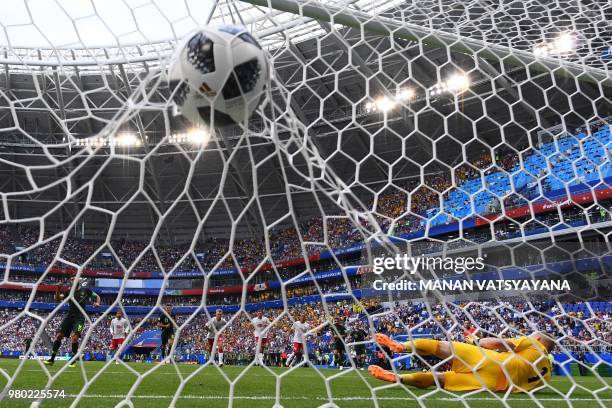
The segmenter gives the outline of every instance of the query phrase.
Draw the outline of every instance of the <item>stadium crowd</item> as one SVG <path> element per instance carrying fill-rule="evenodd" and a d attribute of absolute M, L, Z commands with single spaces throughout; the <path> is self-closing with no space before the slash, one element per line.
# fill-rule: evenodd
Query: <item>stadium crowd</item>
<path fill-rule="evenodd" d="M 289 307 L 286 311 L 282 309 L 266 309 L 265 314 L 274 324 L 270 331 L 270 353 L 290 350 L 291 343 L 291 322 L 303 314 L 312 327 L 319 327 L 324 335 L 315 338 L 312 344 L 321 349 L 329 351 L 330 336 L 325 334 L 331 331 L 330 321 L 337 316 L 341 316 L 348 321 L 358 321 L 365 316 L 364 311 L 372 312 L 379 307 L 379 301 L 372 299 L 366 299 L 358 303 L 340 301 L 323 308 L 321 303 L 300 304 Z M 25 351 L 26 342 L 33 339 L 40 325 L 44 325 L 45 329 L 43 337 L 53 338 L 58 329 L 64 314 L 60 312 L 50 318 L 47 312 L 36 312 L 40 319 L 49 319 L 42 324 L 40 320 L 24 315 L 18 316 L 20 312 L 16 309 L 6 308 L 0 311 L 0 351 Z M 252 316 L 242 312 L 224 316 L 229 323 L 222 335 L 224 347 L 230 358 L 241 353 L 254 353 L 253 327 L 251 323 Z M 179 353 L 194 354 L 204 354 L 206 343 L 206 323 L 210 317 L 202 312 L 186 323 L 190 315 L 184 314 L 173 315 L 177 326 L 181 328 L 180 335 L 177 335 Z M 94 325 L 84 351 L 95 352 L 106 352 L 111 339 L 109 325 L 112 314 L 103 319 L 101 314 L 90 314 L 91 324 L 86 322 L 84 334 Z M 156 330 L 158 319 L 156 315 L 150 318 L 129 316 L 131 328 L 136 328 L 135 337 L 147 330 Z M 33 352 L 43 352 L 49 350 L 43 339 L 33 344 Z M 63 353 L 69 352 L 70 344 L 66 340 L 59 351 Z"/>
<path fill-rule="evenodd" d="M 252 268 L 266 259 L 268 253 L 261 240 L 209 238 L 196 244 L 194 251 L 190 252 L 188 244 L 167 246 L 125 239 L 114 240 L 108 243 L 71 236 L 52 235 L 33 226 L 2 224 L 0 228 L 0 254 L 22 253 L 11 260 L 13 265 L 70 267 L 74 265 L 119 272 L 127 268 L 143 272 L 208 269 L 214 266 Z M 394 334 L 413 333 L 462 339 L 462 327 L 471 324 L 484 334 L 502 335 L 510 331 L 522 332 L 536 328 L 558 335 L 566 334 L 561 342 L 566 346 L 587 345 L 608 348 L 612 340 L 611 311 L 599 311 L 590 316 L 567 313 L 549 302 L 526 304 L 519 301 L 501 303 L 439 304 L 427 309 L 424 304 L 402 303 L 373 318 L 374 328 Z M 454 185 L 500 170 L 510 171 L 535 150 L 523 152 L 522 156 L 513 151 L 496 150 L 494 157 L 486 150 L 448 173 L 426 174 L 422 178 L 398 181 L 394 189 L 387 189 L 365 203 L 381 230 L 397 235 L 424 230 L 430 209 L 440 208 Z M 357 225 L 348 217 L 331 216 L 305 220 L 297 226 L 270 229 L 270 255 L 278 263 L 320 253 L 324 249 L 344 249 L 364 241 L 363 229 L 371 229 L 368 220 Z M 291 321 L 300 313 L 306 313 L 308 322 L 320 328 L 320 335 L 311 339 L 311 351 L 329 352 L 331 337 L 330 317 L 341 316 L 353 325 L 363 321 L 363 311 L 354 303 L 341 302 L 326 310 L 318 303 L 291 306 L 285 313 L 280 309 L 265 310 L 268 317 L 277 320 L 271 333 L 270 352 L 281 354 L 289 350 Z M 606 199 L 587 209 L 573 208 L 538 215 L 523 225 L 509 221 L 495 223 L 492 234 L 489 228 L 467 230 L 446 249 L 452 249 L 493 239 L 506 240 L 528 231 L 546 230 L 561 223 L 602 222 L 610 220 L 611 201 Z M 29 316 L 16 319 L 16 309 L 6 309 L 0 313 L 0 343 L 5 350 L 22 350 L 26 340 L 31 339 L 41 323 Z M 233 315 L 224 335 L 228 356 L 248 356 L 253 350 L 252 328 L 247 314 Z M 178 339 L 180 349 L 190 355 L 204 351 L 206 315 L 199 315 L 184 326 Z M 286 297 L 296 297 L 322 293 L 337 293 L 347 291 L 346 283 L 332 280 L 318 285 L 287 286 Z M 90 316 L 96 324 L 84 347 L 93 352 L 106 350 L 109 340 L 108 322 L 99 321 L 100 315 Z M 504 197 L 504 209 L 522 206 L 539 194 L 534 189 Z M 423 240 L 411 243 L 414 253 L 424 254 L 439 251 L 444 241 Z M 124 296 L 121 303 L 126 306 L 154 306 L 159 303 L 156 296 Z M 248 294 L 247 302 L 283 299 L 279 291 L 267 290 Z M 11 270 L 9 278 L 12 282 L 35 283 L 40 276 L 28 272 Z M 281 267 L 262 276 L 287 278 L 303 271 L 302 267 Z M 20 301 L 29 300 L 30 292 L 2 289 L 2 300 Z M 511 262 L 517 266 L 540 262 L 534 252 L 522 251 Z M 44 322 L 46 336 L 52 337 L 62 319 L 59 314 Z M 66 286 L 69 277 L 46 273 L 44 283 Z M 241 300 L 240 294 L 218 295 L 218 305 L 238 304 Z M 136 317 L 130 319 L 133 327 L 142 322 L 139 331 L 155 328 L 155 321 Z M 192 306 L 201 304 L 200 296 L 182 296 L 172 301 Z M 53 292 L 37 292 L 34 301 L 53 303 Z M 333 267 L 334 262 L 312 263 L 313 273 Z M 242 284 L 242 278 L 221 277 L 215 283 Z M 351 288 L 360 287 L 361 276 L 351 278 Z M 368 310 L 381 308 L 377 301 L 366 301 Z M 103 303 L 109 305 L 115 300 L 113 296 L 103 295 Z M 178 315 L 177 324 L 182 326 L 188 316 Z M 492 202 L 489 211 L 498 212 L 501 206 Z M 33 346 L 39 351 L 47 348 L 40 341 Z M 364 259 L 358 255 L 351 259 L 357 265 Z M 305 254 L 302 242 L 319 243 L 307 245 Z M 606 253 L 607 247 L 594 252 Z M 68 343 L 61 349 L 67 352 Z"/>
<path fill-rule="evenodd" d="M 409 332 L 413 334 L 428 334 L 435 338 L 450 338 L 459 341 L 465 341 L 465 326 L 474 327 L 481 337 L 504 335 L 511 337 L 532 332 L 536 329 L 550 334 L 555 338 L 560 339 L 560 344 L 569 348 L 579 345 L 587 345 L 598 351 L 612 351 L 612 307 L 608 306 L 605 310 L 590 310 L 584 302 L 573 303 L 572 306 L 578 305 L 579 312 L 571 310 L 568 304 L 560 304 L 549 301 L 540 301 L 528 302 L 520 298 L 510 298 L 493 301 L 480 301 L 474 302 L 431 304 L 428 309 L 424 303 L 403 303 L 386 309 L 387 314 L 377 321 L 377 329 L 390 334 L 403 334 Z"/>
<path fill-rule="evenodd" d="M 116 271 L 122 271 L 121 263 L 127 267 L 132 266 L 132 271 L 152 272 L 161 270 L 151 249 L 143 242 L 123 240 L 113 244 L 121 264 L 113 256 L 109 257 L 110 250 L 100 248 L 103 243 L 69 237 L 61 253 L 60 258 L 73 264 L 83 265 L 88 268 Z M 189 252 L 187 246 L 160 247 L 156 252 L 160 259 L 164 270 L 197 270 L 202 266 L 205 270 L 217 265 L 220 259 L 227 258 L 226 262 L 222 263 L 221 268 L 232 268 L 234 264 L 229 255 L 232 251 L 238 264 L 245 268 L 252 268 L 265 259 L 265 249 L 259 240 L 240 240 L 231 245 L 228 240 L 214 239 L 205 243 L 202 248 L 196 248 L 195 253 L 202 254 L 202 258 L 197 261 L 189 256 L 179 264 L 179 259 Z M 494 224 L 495 239 L 503 240 L 541 229 L 545 231 L 561 222 L 570 225 L 577 222 L 589 223 L 609 221 L 612 203 L 609 199 L 596 208 L 592 208 L 585 212 L 578 208 L 563 209 L 562 219 L 557 212 L 539 215 L 527 224 L 521 225 L 511 222 Z M 0 227 L 0 233 L 2 237 L 3 252 L 7 254 L 14 253 L 16 248 L 35 246 L 12 261 L 13 265 L 43 266 L 51 264 L 61 267 L 70 268 L 67 264 L 53 261 L 58 250 L 59 238 L 37 245 L 37 233 L 28 228 L 21 227 L 10 233 L 7 227 Z M 487 229 L 464 230 L 462 238 L 449 242 L 433 240 L 422 240 L 413 244 L 417 252 L 423 254 L 439 251 L 442 244 L 448 249 L 460 248 L 492 240 L 491 231 Z M 285 229 L 280 234 L 272 236 L 272 257 L 276 263 L 303 257 L 299 238 L 294 229 Z M 329 246 L 334 249 L 350 247 L 362 241 L 363 235 L 346 219 L 330 219 L 328 240 Z M 405 216 L 397 222 L 395 228 L 398 235 L 416 230 L 422 227 L 420 218 L 413 216 Z M 303 239 L 312 242 L 323 242 L 321 221 L 311 220 Z M 392 194 L 396 203 L 391 207 L 398 209 L 392 211 L 401 212 L 404 207 L 403 200 L 396 194 Z M 324 246 L 310 246 L 309 256 L 319 252 Z M 144 252 L 136 265 L 131 264 Z M 52 278 L 60 282 L 64 278 Z M 91 257 L 97 251 L 97 256 Z"/>
<path fill-rule="evenodd" d="M 0 253 L 13 254 L 24 248 L 31 248 L 12 260 L 14 264 L 67 266 L 64 262 L 54 263 L 56 256 L 63 261 L 93 269 L 118 270 L 131 267 L 133 271 L 186 270 L 209 269 L 216 265 L 222 268 L 233 268 L 237 263 L 242 268 L 252 268 L 266 259 L 267 250 L 260 239 L 236 239 L 233 243 L 226 239 L 208 238 L 196 243 L 195 250 L 190 254 L 188 244 L 170 246 L 124 239 L 113 240 L 108 245 L 103 242 L 68 236 L 60 252 L 61 235 L 49 235 L 50 231 L 43 231 L 43 242 L 38 227 L 0 225 Z M 482 177 L 494 172 L 511 172 L 530 155 L 539 154 L 536 148 L 525 146 L 521 153 L 509 148 L 495 150 L 493 157 L 489 150 L 483 150 L 452 170 L 399 181 L 365 201 L 365 206 L 371 213 L 380 229 L 396 236 L 426 229 L 426 219 L 431 216 L 432 209 L 441 209 L 451 191 L 458 188 L 466 181 Z M 322 218 L 318 217 L 300 221 L 300 225 L 288 227 L 278 227 L 270 230 L 270 257 L 277 263 L 316 254 L 327 248 L 334 250 L 350 247 L 365 240 L 363 229 L 371 229 L 370 221 L 362 220 L 359 226 L 348 217 L 333 215 Z M 525 231 L 564 222 L 569 224 L 580 216 L 569 211 L 566 219 L 560 219 L 556 212 L 538 216 L 522 228 L 511 222 L 495 224 L 495 238 L 485 231 L 473 232 L 474 236 L 456 242 L 456 246 L 466 245 L 466 240 L 475 243 L 493 239 L 503 240 L 514 237 L 521 229 Z M 528 205 L 530 200 L 541 198 L 537 188 L 530 187 L 504 197 L 504 209 Z M 609 221 L 612 205 L 608 199 L 589 209 L 587 222 Z M 499 200 L 495 199 L 485 207 L 493 214 L 502 209 Z M 306 245 L 307 253 L 303 253 L 302 242 L 321 243 L 316 245 Z"/>
<path fill-rule="evenodd" d="M 336 279 L 328 281 L 320 281 L 318 285 L 310 284 L 291 286 L 286 286 L 286 298 L 292 298 L 318 294 L 347 293 L 346 281 Z M 125 295 L 120 298 L 122 306 L 154 306 L 158 300 L 158 296 L 152 295 Z M 249 303 L 256 303 L 273 300 L 280 300 L 284 297 L 279 290 L 267 290 L 263 291 L 256 291 L 247 293 L 245 301 Z M 229 294 L 209 294 L 206 301 L 210 304 L 219 305 L 226 305 L 239 304 L 242 299 L 242 293 L 231 293 Z M 196 306 L 201 304 L 203 296 L 175 295 L 166 295 L 163 302 L 186 306 Z M 2 289 L 0 300 L 7 301 L 28 301 L 31 294 L 30 290 Z M 33 298 L 33 302 L 54 303 L 54 291 L 43 292 L 38 290 Z M 101 293 L 102 305 L 112 305 L 116 300 L 118 295 Z M 348 278 L 352 289 L 361 288 L 362 275 Z M 26 275 L 15 280 L 31 283 L 32 275 Z M 62 288 L 69 288 L 69 281 L 61 280 Z"/>
<path fill-rule="evenodd" d="M 538 301 L 528 302 L 521 298 L 483 301 L 432 304 L 403 302 L 394 305 L 384 304 L 375 299 L 363 299 L 359 303 L 345 300 L 323 304 L 319 302 L 307 303 L 290 306 L 286 309 L 265 309 L 264 313 L 273 323 L 269 333 L 268 360 L 278 365 L 291 349 L 292 341 L 291 323 L 304 314 L 314 333 L 308 341 L 312 360 L 331 352 L 335 318 L 341 317 L 350 333 L 356 326 L 368 328 L 366 316 L 370 316 L 372 323 L 371 329 L 393 335 L 405 334 L 464 341 L 466 328 L 473 327 L 478 336 L 492 336 L 513 337 L 539 330 L 553 334 L 563 349 L 574 352 L 578 348 L 600 352 L 612 352 L 612 309 L 609 304 L 602 310 L 591 309 L 584 303 L 562 304 L 549 301 Z M 43 352 L 49 349 L 43 337 L 53 338 L 64 314 L 59 313 L 47 320 L 48 314 L 38 313 L 42 320 L 23 315 L 18 317 L 19 310 L 14 309 L 0 310 L 0 342 L 2 351 L 25 351 L 26 344 L 33 339 L 41 323 L 46 329 L 40 340 L 34 343 L 32 351 Z M 251 320 L 255 315 L 244 312 L 224 315 L 229 324 L 222 330 L 223 348 L 228 363 L 250 362 L 256 349 Z M 188 322 L 189 314 L 174 315 L 176 325 L 181 331 L 176 333 L 177 355 L 195 355 L 205 353 L 208 315 L 201 312 Z M 87 323 L 84 333 L 88 334 L 85 351 L 107 353 L 111 338 L 109 329 L 110 315 L 105 318 L 95 314 L 90 316 L 94 326 L 93 331 L 87 332 L 91 324 Z M 149 318 L 128 316 L 133 329 L 137 327 L 133 340 L 146 330 L 157 330 L 157 315 Z M 69 351 L 69 342 L 65 341 L 60 350 L 63 354 Z M 351 343 L 347 337 L 344 342 Z"/>

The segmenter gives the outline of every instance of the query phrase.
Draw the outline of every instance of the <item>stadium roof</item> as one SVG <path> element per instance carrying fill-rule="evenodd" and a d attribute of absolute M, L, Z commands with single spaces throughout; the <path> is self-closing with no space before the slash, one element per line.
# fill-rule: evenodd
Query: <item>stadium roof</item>
<path fill-rule="evenodd" d="M 378 21 L 397 21 L 414 31 L 420 26 L 439 36 L 454 34 L 464 39 L 481 40 L 489 44 L 507 46 L 515 50 L 534 51 L 535 47 L 562 34 L 573 34 L 576 50 L 570 55 L 564 55 L 565 60 L 579 61 L 591 67 L 604 68 L 610 57 L 609 43 L 610 31 L 606 16 L 606 1 L 597 1 L 587 4 L 573 0 L 553 2 L 538 0 L 523 1 L 509 0 L 494 3 L 475 0 L 464 2 L 452 0 L 431 1 L 377 0 L 328 0 L 324 2 L 312 2 L 300 0 L 254 0 L 223 2 L 211 0 L 157 0 L 153 1 L 131 0 L 92 0 L 88 1 L 68 0 L 6 0 L 0 22 L 0 45 L 3 49 L 0 62 L 41 65 L 99 65 L 108 61 L 125 63 L 148 60 L 157 60 L 168 50 L 167 43 L 172 43 L 194 29 L 209 24 L 239 24 L 258 34 L 266 46 L 273 48 L 285 45 L 288 39 L 295 43 L 327 35 L 307 7 L 332 10 L 328 14 L 341 21 L 341 14 L 360 14 L 373 17 Z M 303 7 L 301 16 L 296 16 L 298 6 Z M 270 4 L 278 10 L 271 11 L 266 7 Z M 139 55 L 133 54 L 132 48 L 138 48 Z"/>
<path fill-rule="evenodd" d="M 4 58 L 0 58 L 0 63 L 19 65 L 52 66 L 56 65 L 92 67 L 103 64 L 118 63 L 157 62 L 172 51 L 172 44 L 193 30 L 208 24 L 239 24 L 258 34 L 265 46 L 275 48 L 285 43 L 287 32 L 293 42 L 324 35 L 325 31 L 314 20 L 307 18 L 297 18 L 292 14 L 279 11 L 271 12 L 247 3 L 237 2 L 219 4 L 212 0 L 158 0 L 151 2 L 114 0 L 94 1 L 46 0 L 25 1 L 21 0 L 7 0 L 7 11 L 0 19 L 0 24 L 4 29 L 0 34 L 0 47 L 4 48 Z M 403 2 L 398 0 L 344 0 L 326 2 L 330 4 L 349 5 L 375 15 Z"/>

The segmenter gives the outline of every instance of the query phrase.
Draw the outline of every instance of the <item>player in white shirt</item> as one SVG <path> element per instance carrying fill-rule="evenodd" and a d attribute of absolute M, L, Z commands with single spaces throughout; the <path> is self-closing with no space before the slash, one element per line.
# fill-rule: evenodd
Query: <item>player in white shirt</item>
<path fill-rule="evenodd" d="M 267 346 L 268 338 L 268 329 L 270 325 L 270 321 L 267 317 L 263 316 L 263 310 L 258 310 L 254 319 L 253 317 L 252 323 L 254 327 L 254 334 L 256 343 L 255 364 L 263 366 L 264 364 L 264 353 Z"/>
<path fill-rule="evenodd" d="M 112 338 L 110 347 L 111 353 L 111 358 L 113 358 L 116 351 L 123 343 L 130 329 L 129 321 L 125 317 L 124 318 L 121 309 L 116 312 L 115 318 L 113 318 L 110 324 L 110 331 Z M 118 359 L 114 364 L 119 364 Z"/>
<path fill-rule="evenodd" d="M 207 350 L 211 359 L 213 358 L 213 348 L 215 336 L 218 333 L 224 328 L 227 323 L 223 316 L 223 312 L 221 309 L 217 309 L 214 317 L 211 318 L 207 324 L 208 333 L 207 336 Z M 218 364 L 221 368 L 223 365 L 223 338 L 219 334 L 217 344 L 218 360 Z"/>
<path fill-rule="evenodd" d="M 310 324 L 306 322 L 306 315 L 302 314 L 299 319 L 300 320 L 294 322 L 292 328 L 294 333 L 293 338 L 293 351 L 287 360 L 286 364 L 288 367 L 294 365 L 294 363 L 299 362 L 304 354 L 308 352 L 304 348 L 305 342 L 307 338 L 307 333 L 311 328 Z"/>

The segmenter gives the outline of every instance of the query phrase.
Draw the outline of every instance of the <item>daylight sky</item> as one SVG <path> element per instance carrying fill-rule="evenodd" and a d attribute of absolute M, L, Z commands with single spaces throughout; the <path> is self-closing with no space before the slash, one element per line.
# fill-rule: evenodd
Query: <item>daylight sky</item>
<path fill-rule="evenodd" d="M 2 0 L 2 12 L 0 12 L 0 45 L 14 47 L 75 48 L 102 46 L 111 46 L 153 42 L 174 38 L 179 38 L 205 21 L 213 4 L 212 0 Z"/>

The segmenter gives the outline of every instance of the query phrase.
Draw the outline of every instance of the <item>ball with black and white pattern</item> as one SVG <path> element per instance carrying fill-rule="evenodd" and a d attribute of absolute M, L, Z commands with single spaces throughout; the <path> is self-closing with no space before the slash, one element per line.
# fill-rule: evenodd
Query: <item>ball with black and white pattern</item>
<path fill-rule="evenodd" d="M 269 77 L 269 66 L 265 53 L 255 38 L 245 28 L 231 25 L 207 27 L 187 35 L 178 45 L 170 62 L 168 77 L 171 92 L 176 111 L 195 125 L 203 124 L 214 127 L 231 125 L 248 120 L 260 102 L 262 93 Z"/>

